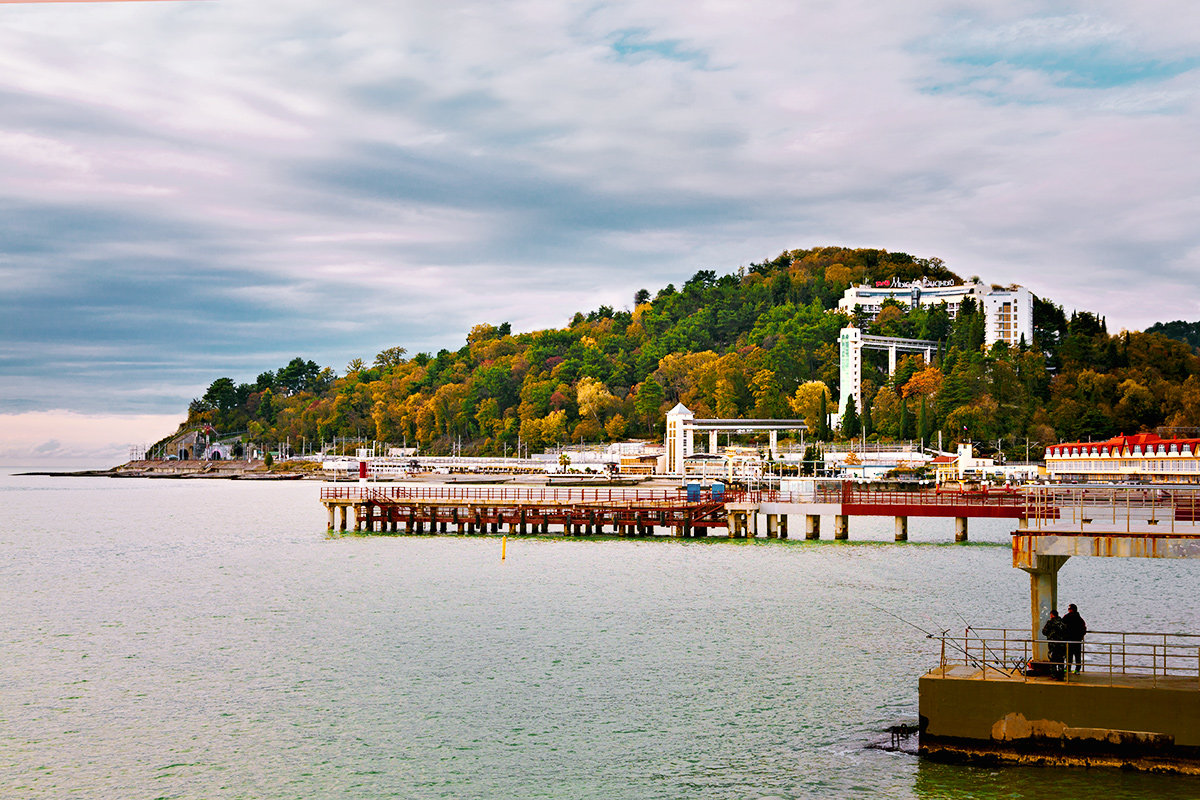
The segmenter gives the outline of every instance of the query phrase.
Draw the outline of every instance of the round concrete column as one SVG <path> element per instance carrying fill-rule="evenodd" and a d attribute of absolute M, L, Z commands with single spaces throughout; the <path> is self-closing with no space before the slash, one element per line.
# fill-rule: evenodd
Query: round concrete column
<path fill-rule="evenodd" d="M 835 515 L 834 528 L 834 540 L 848 540 L 848 515 L 841 514 Z"/>
<path fill-rule="evenodd" d="M 811 514 L 805 515 L 805 534 L 807 540 L 820 540 L 820 527 L 821 519 L 819 515 Z"/>

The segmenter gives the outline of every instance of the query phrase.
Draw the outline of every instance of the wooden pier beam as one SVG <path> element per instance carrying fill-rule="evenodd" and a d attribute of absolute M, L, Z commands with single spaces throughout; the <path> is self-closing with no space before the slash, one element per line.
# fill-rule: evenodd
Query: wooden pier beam
<path fill-rule="evenodd" d="M 834 540 L 848 540 L 848 523 L 849 515 L 843 514 L 837 514 L 834 519 Z"/>
<path fill-rule="evenodd" d="M 908 541 L 908 516 L 895 516 L 895 541 L 900 542 Z"/>
<path fill-rule="evenodd" d="M 955 517 L 955 542 L 968 542 L 968 517 Z"/>
<path fill-rule="evenodd" d="M 778 515 L 779 525 L 779 538 L 785 540 L 788 538 L 788 516 L 786 513 Z"/>

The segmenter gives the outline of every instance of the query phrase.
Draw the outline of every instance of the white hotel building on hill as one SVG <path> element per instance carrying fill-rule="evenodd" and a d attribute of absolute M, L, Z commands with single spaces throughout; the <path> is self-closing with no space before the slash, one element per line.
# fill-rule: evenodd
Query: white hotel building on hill
<path fill-rule="evenodd" d="M 945 304 L 949 317 L 953 319 L 966 298 L 972 298 L 985 314 L 985 344 L 989 346 L 1001 341 L 1014 346 L 1020 343 L 1022 336 L 1027 344 L 1032 344 L 1032 296 L 1028 289 L 1015 285 L 1005 288 L 990 287 L 978 281 L 957 285 L 947 281 L 934 281 L 920 279 L 912 282 L 891 281 L 879 281 L 873 286 L 860 285 L 850 287 L 839 302 L 839 307 L 852 315 L 856 307 L 871 320 L 881 311 L 884 300 L 890 299 L 908 306 Z"/>

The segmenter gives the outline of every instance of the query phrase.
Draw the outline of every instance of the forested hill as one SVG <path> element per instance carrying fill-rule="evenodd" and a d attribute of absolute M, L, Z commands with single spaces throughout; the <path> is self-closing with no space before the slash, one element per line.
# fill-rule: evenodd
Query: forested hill
<path fill-rule="evenodd" d="M 1173 321 L 1164 323 L 1156 323 L 1147 329 L 1147 333 L 1160 333 L 1170 338 L 1185 342 L 1194 348 L 1200 348 L 1200 322 Z"/>
<path fill-rule="evenodd" d="M 838 331 L 851 321 L 835 307 L 848 285 L 894 278 L 962 281 L 939 260 L 880 250 L 823 247 L 783 252 L 777 258 L 724 274 L 702 269 L 681 285 L 636 292 L 631 311 L 605 307 L 575 314 L 565 328 L 513 334 L 508 323 L 475 325 L 458 351 L 410 354 L 400 345 L 347 365 L 344 376 L 301 358 L 248 384 L 220 377 L 190 406 L 187 425 L 210 423 L 220 432 L 244 431 L 258 442 L 330 441 L 335 436 L 420 445 L 427 452 L 446 452 L 458 441 L 464 454 L 513 453 L 519 440 L 532 451 L 557 443 L 661 436 L 664 412 L 680 401 L 701 417 L 802 417 L 817 431 L 822 403 L 832 404 L 838 393 Z M 1023 457 L 1027 440 L 1036 443 L 1104 437 L 1164 426 L 1200 426 L 1200 359 L 1189 345 L 1157 333 L 1108 333 L 1103 318 L 1083 311 L 1066 316 L 1060 306 L 1036 298 L 1034 341 L 1021 348 L 983 348 L 983 314 L 968 302 L 952 322 L 941 306 L 908 309 L 898 304 L 885 307 L 868 332 L 939 340 L 945 342 L 932 369 L 911 358 L 889 380 L 885 354 L 864 353 L 864 410 L 844 422 L 845 432 L 880 438 L 933 438 L 938 430 L 984 442 L 1004 441 L 1005 448 Z"/>

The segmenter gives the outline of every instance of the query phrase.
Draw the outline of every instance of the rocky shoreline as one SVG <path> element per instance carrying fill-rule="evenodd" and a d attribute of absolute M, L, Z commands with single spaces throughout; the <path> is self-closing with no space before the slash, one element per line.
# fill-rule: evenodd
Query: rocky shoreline
<path fill-rule="evenodd" d="M 319 470 L 298 470 L 286 465 L 278 465 L 268 468 L 264 461 L 148 461 L 129 462 L 109 469 L 69 471 L 35 471 L 19 473 L 28 476 L 139 478 L 182 479 L 295 480 L 308 479 L 317 480 L 326 480 L 327 476 Z"/>
<path fill-rule="evenodd" d="M 131 462 L 107 469 L 60 471 L 29 471 L 16 474 L 27 476 L 135 478 L 195 480 L 209 479 L 271 481 L 309 480 L 318 481 L 346 481 L 345 474 L 335 475 L 323 470 L 313 462 L 279 461 L 268 468 L 263 460 L 193 461 L 173 461 L 148 460 Z M 372 477 L 372 483 L 397 481 L 471 485 L 501 484 L 563 488 L 634 486 L 649 488 L 676 487 L 679 481 L 660 476 L 641 476 L 609 479 L 599 475 L 537 475 L 496 473 L 486 474 L 446 474 L 430 472 L 404 476 L 400 478 Z"/>

